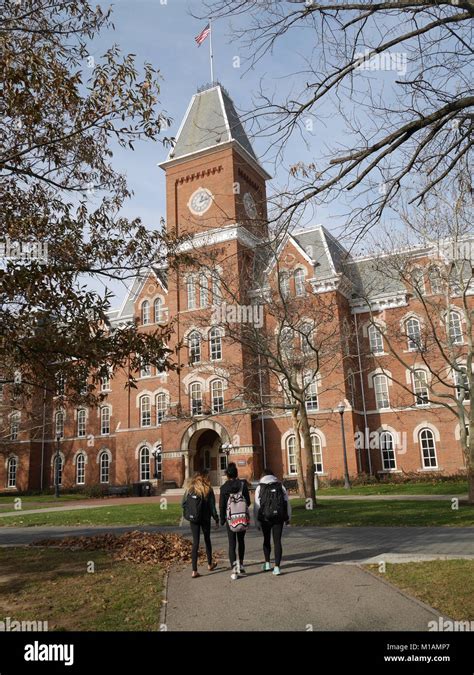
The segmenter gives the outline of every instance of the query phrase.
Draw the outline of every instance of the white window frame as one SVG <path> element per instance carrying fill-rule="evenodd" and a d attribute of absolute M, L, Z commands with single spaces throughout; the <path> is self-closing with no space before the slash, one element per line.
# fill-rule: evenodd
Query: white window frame
<path fill-rule="evenodd" d="M 202 415 L 203 403 L 202 384 L 199 382 L 192 382 L 189 387 L 190 409 L 191 415 L 193 416 Z M 195 396 L 194 392 L 199 393 L 199 397 Z"/>
<path fill-rule="evenodd" d="M 108 452 L 104 450 L 100 453 L 99 458 L 99 478 L 101 484 L 108 484 L 110 481 L 110 458 Z"/>
<path fill-rule="evenodd" d="M 323 457 L 323 450 L 322 439 L 318 433 L 311 433 L 310 437 L 311 439 L 311 446 L 313 461 L 315 468 L 314 474 L 323 474 L 324 470 Z M 321 466 L 318 470 L 318 463 Z M 320 461 L 318 461 L 318 456 L 319 454 Z M 315 445 L 315 439 L 317 442 Z M 317 445 L 317 447 L 314 446 Z"/>
<path fill-rule="evenodd" d="M 199 302 L 200 308 L 207 308 L 209 301 L 209 285 L 208 278 L 203 272 L 199 276 Z"/>
<path fill-rule="evenodd" d="M 294 271 L 294 275 L 295 295 L 298 297 L 304 297 L 306 294 L 306 270 L 303 268 L 298 268 Z"/>
<path fill-rule="evenodd" d="M 413 391 L 415 399 L 415 405 L 418 407 L 425 407 L 430 404 L 429 395 L 429 390 L 428 375 L 425 370 L 420 368 L 416 368 L 411 372 Z M 418 380 L 416 374 L 419 373 L 423 373 L 424 382 L 422 383 Z M 426 399 L 424 402 L 418 402 L 422 397 Z M 425 396 L 423 397 L 423 391 L 425 391 Z"/>
<path fill-rule="evenodd" d="M 140 309 L 141 325 L 149 325 L 150 323 L 150 304 L 148 300 L 144 300 L 142 301 Z"/>
<path fill-rule="evenodd" d="M 195 275 L 188 275 L 186 282 L 187 304 L 187 310 L 193 310 L 197 308 L 196 288 L 195 281 Z"/>
<path fill-rule="evenodd" d="M 156 422 L 157 426 L 161 426 L 163 418 L 167 415 L 167 397 L 165 393 L 161 392 L 156 395 L 155 399 L 156 415 Z"/>
<path fill-rule="evenodd" d="M 139 479 L 141 482 L 145 481 L 149 481 L 151 477 L 151 455 L 150 450 L 148 446 L 143 445 L 139 452 Z M 144 459 L 146 456 L 146 460 Z"/>
<path fill-rule="evenodd" d="M 188 348 L 189 352 L 188 356 L 189 360 L 189 364 L 194 365 L 200 363 L 202 358 L 202 337 L 198 330 L 193 330 L 188 337 Z"/>
<path fill-rule="evenodd" d="M 380 354 L 384 353 L 384 346 L 383 335 L 380 329 L 376 325 L 372 324 L 368 328 L 368 334 L 369 340 L 370 350 L 372 354 Z"/>
<path fill-rule="evenodd" d="M 13 412 L 10 417 L 10 440 L 15 442 L 18 438 L 20 432 L 21 416 L 21 412 Z"/>
<path fill-rule="evenodd" d="M 374 375 L 372 379 L 375 398 L 376 408 L 378 410 L 386 410 L 390 408 L 390 399 L 388 377 L 384 373 L 379 373 Z M 379 386 L 378 382 L 383 383 L 383 392 L 382 390 L 382 386 Z M 386 401 L 386 405 L 381 405 L 379 404 Z M 382 395 L 384 397 L 383 401 L 381 399 Z"/>
<path fill-rule="evenodd" d="M 209 340 L 210 348 L 209 346 L 210 354 L 210 361 L 217 361 L 222 359 L 222 330 L 218 327 L 213 327 L 210 332 L 209 336 Z"/>
<path fill-rule="evenodd" d="M 411 317 L 405 321 L 405 326 L 407 341 L 408 351 L 419 351 L 422 349 L 421 328 L 421 323 L 419 319 L 415 317 Z M 413 339 L 413 335 L 417 332 L 416 341 Z M 411 330 L 415 326 L 418 326 L 416 331 Z M 412 328 L 409 328 L 410 325 Z"/>
<path fill-rule="evenodd" d="M 139 404 L 140 418 L 140 427 L 142 428 L 151 427 L 151 419 L 152 415 L 151 404 L 151 395 L 145 394 L 140 396 Z"/>
<path fill-rule="evenodd" d="M 297 475 L 296 449 L 296 437 L 293 435 L 289 435 L 286 440 L 286 447 L 287 461 L 288 475 Z"/>
<path fill-rule="evenodd" d="M 419 431 L 419 439 L 423 469 L 429 469 L 438 468 L 438 464 L 436 444 L 436 440 L 434 432 L 430 428 L 426 427 Z M 427 433 L 431 435 L 431 439 L 432 440 L 428 439 Z M 425 450 L 428 450 L 429 454 L 425 456 Z M 426 461 L 428 458 L 430 461 L 427 466 Z M 434 464 L 431 463 L 434 454 Z M 429 444 L 428 448 L 426 445 L 426 440 Z"/>
<path fill-rule="evenodd" d="M 461 313 L 457 310 L 449 310 L 447 314 L 447 325 L 448 339 L 452 345 L 461 345 L 464 343 L 464 339 L 462 323 L 462 318 Z M 453 317 L 457 317 L 455 326 L 453 321 Z M 453 328 L 457 328 L 456 332 L 453 335 Z"/>
<path fill-rule="evenodd" d="M 156 297 L 153 304 L 154 320 L 155 323 L 159 323 L 163 321 L 163 302 L 162 298 L 158 297 L 157 299 Z"/>
<path fill-rule="evenodd" d="M 100 435 L 103 436 L 110 435 L 111 423 L 111 411 L 110 406 L 106 405 L 102 405 L 100 409 Z"/>
<path fill-rule="evenodd" d="M 224 382 L 219 379 L 214 379 L 211 383 L 210 389 L 211 395 L 211 409 L 214 414 L 222 413 L 224 410 Z M 218 393 L 215 392 L 216 386 L 218 389 Z"/>
<path fill-rule="evenodd" d="M 65 425 L 65 412 L 62 410 L 60 410 L 55 412 L 55 438 L 59 437 L 64 439 Z"/>
<path fill-rule="evenodd" d="M 77 485 L 85 485 L 85 454 L 81 451 L 76 457 L 76 470 L 75 481 Z"/>
<path fill-rule="evenodd" d="M 382 467 L 382 471 L 396 471 L 397 467 L 394 439 L 392 432 L 385 430 L 380 433 L 379 439 Z M 389 443 L 386 442 L 389 438 Z"/>
<path fill-rule="evenodd" d="M 86 433 L 87 413 L 85 408 L 79 408 L 77 411 L 77 437 L 82 438 L 86 437 Z"/>
<path fill-rule="evenodd" d="M 14 456 L 10 456 L 7 461 L 7 488 L 16 488 L 17 475 L 18 467 L 18 459 Z M 12 472 L 12 467 L 14 468 Z"/>

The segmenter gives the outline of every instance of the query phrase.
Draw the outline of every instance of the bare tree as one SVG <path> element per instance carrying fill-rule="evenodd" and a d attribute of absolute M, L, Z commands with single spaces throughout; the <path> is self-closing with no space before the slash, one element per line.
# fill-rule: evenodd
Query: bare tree
<path fill-rule="evenodd" d="M 325 120 L 329 118 L 337 127 L 336 138 L 325 145 L 312 160 L 295 164 L 292 169 L 294 180 L 288 189 L 286 210 L 291 212 L 322 201 L 337 200 L 340 205 L 348 200 L 348 230 L 359 235 L 378 221 L 386 210 L 396 205 L 400 194 L 409 190 L 411 203 L 419 203 L 437 186 L 441 188 L 469 160 L 473 142 L 472 47 L 472 22 L 474 7 L 472 0 L 400 0 L 353 2 L 316 2 L 312 0 L 287 2 L 268 0 L 208 0 L 205 7 L 214 18 L 230 18 L 234 37 L 248 55 L 247 67 L 254 69 L 264 57 L 291 46 L 293 60 L 300 56 L 301 69 L 282 73 L 275 88 L 264 76 L 248 119 L 254 121 L 259 135 L 269 137 L 279 160 L 287 144 L 300 134 L 313 151 L 313 135 L 326 138 Z M 422 188 L 411 190 L 413 180 L 421 171 L 428 177 Z M 396 75 L 390 81 L 384 71 L 395 71 Z"/>

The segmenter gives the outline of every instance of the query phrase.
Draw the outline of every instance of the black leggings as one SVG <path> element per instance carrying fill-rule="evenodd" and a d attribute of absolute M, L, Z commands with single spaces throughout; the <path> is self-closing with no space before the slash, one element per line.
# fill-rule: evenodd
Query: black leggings
<path fill-rule="evenodd" d="M 211 565 L 213 561 L 212 558 L 212 547 L 210 535 L 211 525 L 211 521 L 207 520 L 201 523 L 190 523 L 193 538 L 192 555 L 192 570 L 197 572 L 197 566 L 200 537 L 201 528 L 203 533 L 206 549 L 208 564 Z"/>
<path fill-rule="evenodd" d="M 282 546 L 281 542 L 283 527 L 284 523 L 273 523 L 275 524 L 261 522 L 261 526 L 264 538 L 263 549 L 266 562 L 270 563 L 271 547 L 271 535 L 273 532 L 273 539 L 275 555 L 275 566 L 279 567 L 281 562 L 282 554 Z"/>
<path fill-rule="evenodd" d="M 236 559 L 236 545 L 238 541 L 238 553 L 240 565 L 243 566 L 245 551 L 245 537 L 246 531 L 235 532 L 231 531 L 228 524 L 226 523 L 227 532 L 228 536 L 229 550 L 229 558 L 231 566 L 235 565 Z"/>

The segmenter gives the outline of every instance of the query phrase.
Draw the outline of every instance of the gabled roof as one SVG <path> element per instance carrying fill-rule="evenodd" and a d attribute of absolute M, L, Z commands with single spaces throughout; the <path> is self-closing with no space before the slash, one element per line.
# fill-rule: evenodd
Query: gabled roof
<path fill-rule="evenodd" d="M 166 160 L 159 166 L 164 167 L 170 162 L 229 143 L 233 143 L 262 171 L 269 177 L 260 165 L 249 139 L 235 108 L 233 101 L 223 87 L 218 84 L 196 94 L 192 98 L 177 134 L 175 145 L 170 151 Z"/>

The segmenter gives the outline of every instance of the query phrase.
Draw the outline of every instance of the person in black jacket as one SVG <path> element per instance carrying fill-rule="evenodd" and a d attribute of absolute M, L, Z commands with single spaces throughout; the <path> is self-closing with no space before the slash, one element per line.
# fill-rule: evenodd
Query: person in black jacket
<path fill-rule="evenodd" d="M 244 566 L 245 544 L 245 530 L 237 533 L 231 531 L 226 521 L 227 506 L 229 495 L 237 493 L 242 489 L 243 496 L 248 506 L 250 506 L 250 497 L 247 481 L 238 479 L 238 472 L 236 464 L 231 461 L 226 470 L 227 481 L 221 486 L 219 504 L 220 518 L 220 522 L 222 526 L 226 524 L 229 546 L 229 558 L 232 570 L 232 579 L 237 579 L 239 574 L 246 574 Z M 238 550 L 239 566 L 236 562 L 236 546 L 238 542 Z"/>

